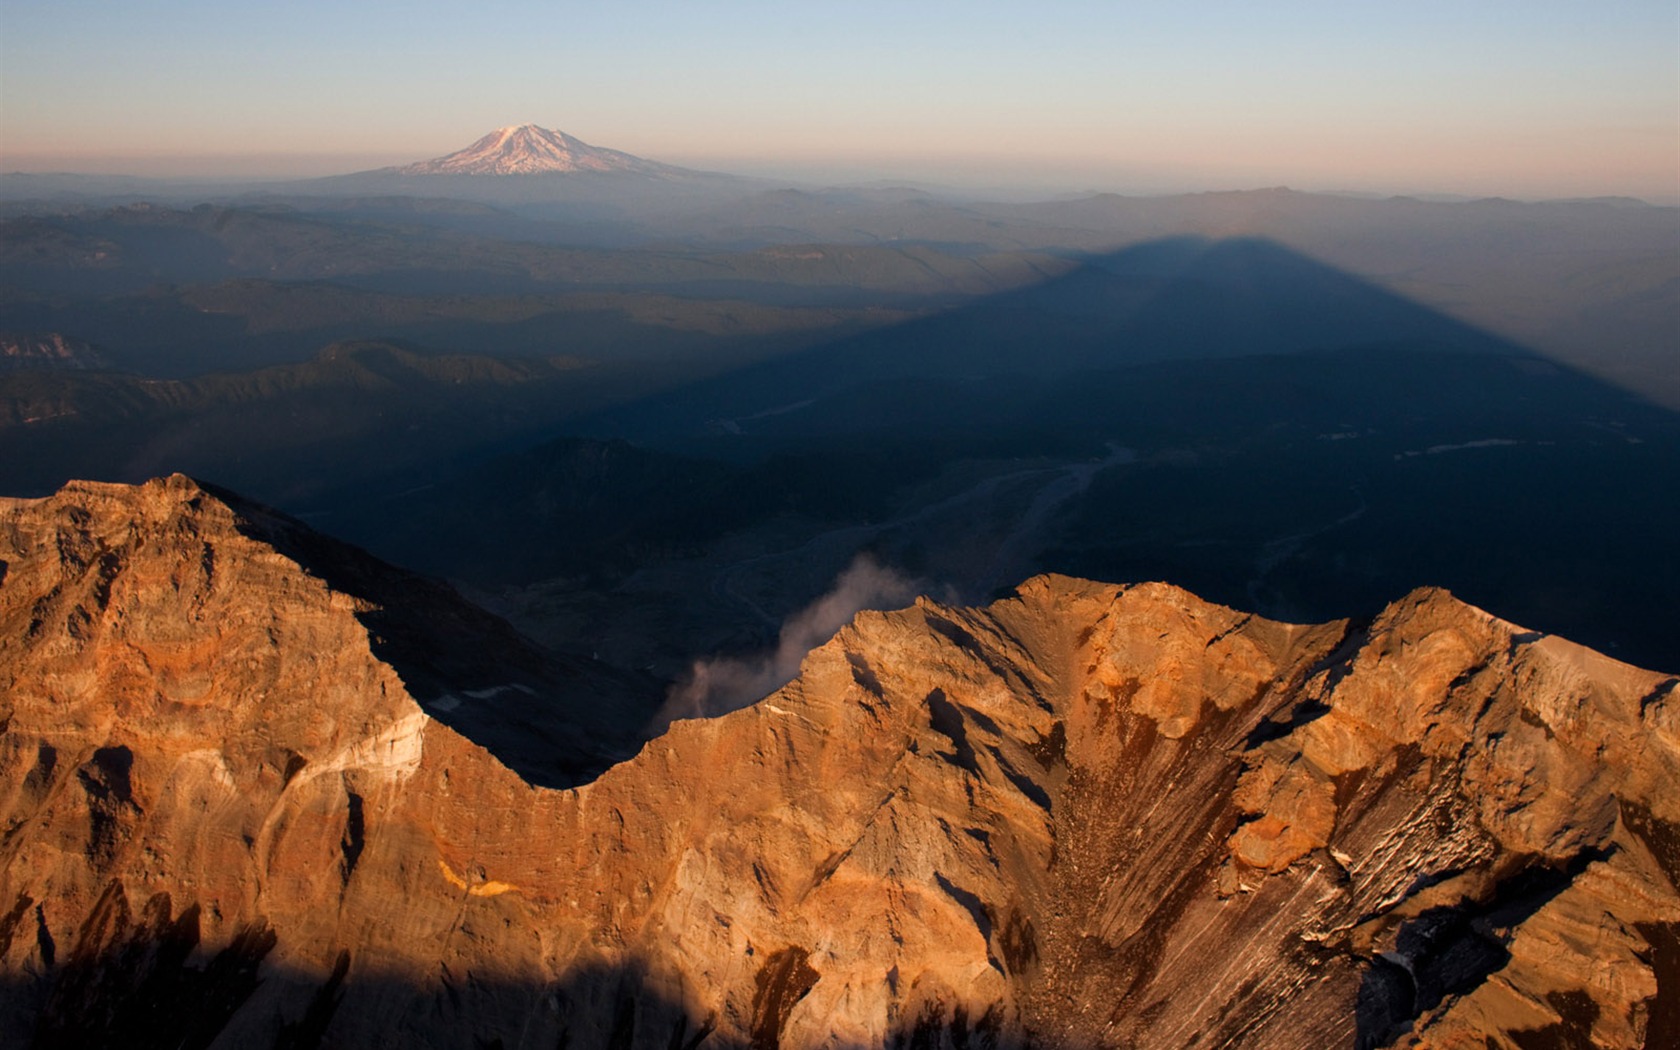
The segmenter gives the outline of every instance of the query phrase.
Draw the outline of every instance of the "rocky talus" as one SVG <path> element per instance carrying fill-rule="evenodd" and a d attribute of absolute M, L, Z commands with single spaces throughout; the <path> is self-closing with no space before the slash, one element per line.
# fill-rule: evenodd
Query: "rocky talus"
<path fill-rule="evenodd" d="M 1680 1039 L 1680 706 L 1674 680 L 1514 626 L 1432 589 L 1411 593 L 1366 624 L 1279 624 L 1213 605 L 1164 584 L 1120 586 L 1043 576 L 983 610 L 921 602 L 898 612 L 865 614 L 806 659 L 799 679 L 747 710 L 678 724 L 636 749 L 637 682 L 533 652 L 487 614 L 233 497 L 178 477 L 135 487 L 77 484 L 48 499 L 0 501 L 0 1036 L 5 1046 L 853 1048 L 1112 1047 L 1667 1047 Z"/>

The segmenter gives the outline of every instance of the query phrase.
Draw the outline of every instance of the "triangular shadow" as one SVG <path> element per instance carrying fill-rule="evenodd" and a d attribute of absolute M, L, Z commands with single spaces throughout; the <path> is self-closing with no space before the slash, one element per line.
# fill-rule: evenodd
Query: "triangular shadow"
<path fill-rule="evenodd" d="M 1360 348 L 1402 348 L 1417 352 L 1537 356 L 1524 348 L 1266 238 L 1211 239 L 1187 236 L 1160 239 L 1081 259 L 1074 269 L 1038 283 L 984 297 L 952 309 L 751 365 L 604 414 L 576 428 L 590 434 L 620 436 L 658 444 L 687 445 L 704 435 L 777 434 L 796 430 L 801 407 L 858 388 L 931 381 L 974 383 L 1001 376 L 1021 376 L 1036 381 L 1088 370 L 1109 370 L 1139 365 Z M 731 441 L 707 443 L 709 452 L 728 452 Z"/>

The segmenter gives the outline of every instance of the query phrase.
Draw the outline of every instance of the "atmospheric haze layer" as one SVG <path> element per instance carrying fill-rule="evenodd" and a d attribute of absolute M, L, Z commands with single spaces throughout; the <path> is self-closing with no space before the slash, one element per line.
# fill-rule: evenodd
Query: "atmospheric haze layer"
<path fill-rule="evenodd" d="M 621 139 L 490 120 L 459 135 L 460 150 L 257 184 L 19 173 L 0 176 L 0 1036 L 15 1045 L 763 1048 L 1105 1048 L 1658 1047 L 1680 1024 L 1680 701 L 1673 596 L 1680 591 L 1680 209 L 1622 197 L 1521 202 L 1252 190 L 1046 195 L 889 183 L 822 185 L 744 175 Z M 15 6 L 33 34 L 62 16 Z"/>

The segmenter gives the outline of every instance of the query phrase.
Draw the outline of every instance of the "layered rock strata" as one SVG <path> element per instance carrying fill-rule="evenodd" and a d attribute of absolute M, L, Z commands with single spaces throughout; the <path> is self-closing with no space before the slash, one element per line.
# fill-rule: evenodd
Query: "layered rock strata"
<path fill-rule="evenodd" d="M 1043 576 L 983 610 L 935 604 L 864 615 L 807 658 L 799 679 L 752 707 L 715 719 L 679 722 L 603 772 L 627 719 L 605 674 L 543 669 L 509 637 L 449 660 L 441 633 L 503 630 L 429 589 L 179 476 L 136 488 L 75 484 L 48 500 L 0 502 L 0 1037 L 7 1045 L 669 1047 L 1656 1047 L 1680 1029 L 1680 702 L 1675 681 L 1507 624 L 1440 591 L 1416 591 L 1364 626 L 1279 624 L 1209 604 L 1167 585 L 1118 586 Z M 534 787 L 497 757 L 511 748 L 518 766 L 568 788 Z M 556 761 L 532 753 L 531 733 L 546 733 Z"/>

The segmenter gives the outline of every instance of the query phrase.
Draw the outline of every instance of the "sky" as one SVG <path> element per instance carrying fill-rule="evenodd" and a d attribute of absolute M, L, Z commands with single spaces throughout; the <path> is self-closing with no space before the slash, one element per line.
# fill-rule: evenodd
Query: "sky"
<path fill-rule="evenodd" d="M 919 0 L 831 2 L 480 0 L 472 5 L 421 0 L 263 0 L 0 0 L 0 170 L 224 176 L 322 175 L 441 156 L 502 125 L 530 122 L 660 161 L 721 170 L 832 180 L 881 178 L 1139 192 L 1287 185 L 1297 189 L 1535 197 L 1625 195 L 1680 203 L 1680 5 L 1671 0 L 1385 0 L 1198 2 Z"/>

